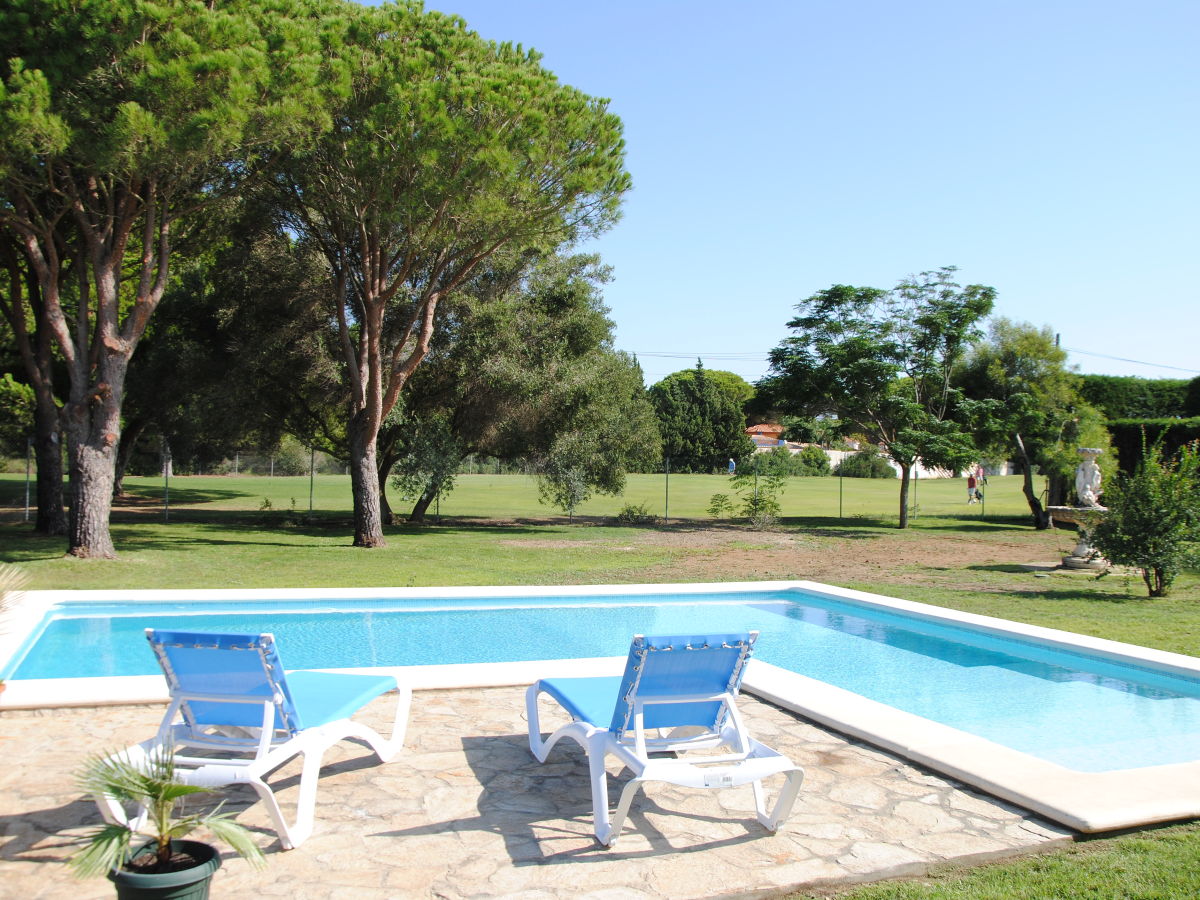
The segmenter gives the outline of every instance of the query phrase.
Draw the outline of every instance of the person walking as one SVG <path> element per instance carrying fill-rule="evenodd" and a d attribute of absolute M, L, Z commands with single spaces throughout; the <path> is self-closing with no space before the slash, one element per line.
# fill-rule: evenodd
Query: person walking
<path fill-rule="evenodd" d="M 973 471 L 967 478 L 968 503 L 971 504 L 977 502 L 977 478 Z"/>

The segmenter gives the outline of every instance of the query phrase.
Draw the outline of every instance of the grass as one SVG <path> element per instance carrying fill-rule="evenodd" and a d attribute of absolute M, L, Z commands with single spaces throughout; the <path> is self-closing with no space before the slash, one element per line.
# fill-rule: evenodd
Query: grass
<path fill-rule="evenodd" d="M 1200 895 L 1200 828 L 1184 826 L 1142 832 L 1118 838 L 1087 841 L 1062 850 L 1018 860 L 968 869 L 950 867 L 913 881 L 884 882 L 837 893 L 838 900 L 996 900 L 1002 898 L 1073 900 L 1191 900 Z M 829 894 L 797 894 L 792 900 Z"/>
<path fill-rule="evenodd" d="M 63 539 L 36 536 L 22 520 L 24 477 L 0 474 L 0 561 L 19 563 L 32 576 L 31 588 L 278 587 L 619 583 L 740 579 L 727 565 L 727 554 L 778 553 L 780 537 L 833 558 L 853 559 L 883 547 L 898 563 L 832 581 L 839 585 L 1194 655 L 1200 645 L 1200 581 L 1193 572 L 1182 577 L 1169 598 L 1148 600 L 1139 580 L 1058 573 L 1040 578 L 1014 564 L 930 564 L 920 554 L 932 547 L 994 542 L 1028 549 L 1031 562 L 1063 555 L 1075 544 L 1071 532 L 1037 533 L 1030 528 L 1019 477 L 991 478 L 985 505 L 966 505 L 963 479 L 918 481 L 911 529 L 895 529 L 898 482 L 827 478 L 791 479 L 783 498 L 783 520 L 775 533 L 733 529 L 716 551 L 699 539 L 704 529 L 718 525 L 705 512 L 712 493 L 728 492 L 728 479 L 716 476 L 632 476 L 623 497 L 592 499 L 573 522 L 539 503 L 534 482 L 521 476 L 462 476 L 456 489 L 440 506 L 441 524 L 388 526 L 386 549 L 367 551 L 351 548 L 349 479 L 322 475 L 312 481 L 313 512 L 310 517 L 308 478 L 196 477 L 171 479 L 169 520 L 164 518 L 161 479 L 127 479 L 134 501 L 113 511 L 113 534 L 120 558 L 112 563 L 65 558 Z M 1200 896 L 1200 826 L 1182 826 L 1087 842 L 1051 854 L 966 870 L 949 868 L 922 879 L 861 887 L 839 895 L 848 900 L 978 900 L 985 898 L 1189 898 Z M 616 527 L 610 519 L 626 504 L 642 504 L 671 522 L 653 527 Z M 792 577 L 792 572 L 775 568 L 760 577 Z"/>
<path fill-rule="evenodd" d="M 269 500 L 271 513 L 309 513 L 310 483 L 309 477 L 213 476 L 174 477 L 167 486 L 172 511 L 257 511 Z M 865 518 L 895 521 L 898 515 L 899 480 L 820 478 L 790 478 L 781 499 L 784 517 Z M 713 493 L 730 493 L 728 477 L 711 475 L 658 475 L 630 475 L 625 491 L 618 497 L 596 496 L 576 511 L 583 518 L 614 516 L 625 504 L 644 504 L 654 515 L 671 519 L 708 519 L 707 508 Z M 559 518 L 562 513 L 539 502 L 534 478 L 516 475 L 461 475 L 454 490 L 440 501 L 440 513 L 449 518 Z M 990 478 L 984 504 L 966 505 L 965 479 L 915 479 L 910 503 L 914 516 L 952 516 L 966 521 L 1026 515 L 1027 511 L 1018 476 Z M 348 476 L 321 475 L 312 480 L 312 509 L 317 516 L 350 513 L 351 499 Z M 125 486 L 144 511 L 162 513 L 164 493 L 163 479 L 128 477 Z M 0 506 L 20 511 L 24 502 L 24 475 L 0 473 Z M 392 492 L 388 495 L 398 515 L 405 513 L 409 506 Z"/>

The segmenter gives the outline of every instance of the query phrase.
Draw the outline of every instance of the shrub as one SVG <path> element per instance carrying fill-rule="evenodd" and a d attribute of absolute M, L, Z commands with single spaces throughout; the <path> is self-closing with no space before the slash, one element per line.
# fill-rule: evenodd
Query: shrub
<path fill-rule="evenodd" d="M 652 524 L 657 521 L 657 517 L 648 509 L 644 503 L 637 504 L 627 503 L 617 514 L 615 519 L 618 524 L 625 525 L 635 525 Z"/>
<path fill-rule="evenodd" d="M 1092 545 L 1112 563 L 1138 568 L 1152 598 L 1166 596 L 1176 576 L 1185 565 L 1195 564 L 1200 555 L 1200 441 L 1181 447 L 1173 458 L 1163 462 L 1161 446 L 1157 443 L 1144 448 L 1141 461 L 1132 475 L 1120 475 L 1103 495 L 1109 512 L 1091 535 Z"/>
<path fill-rule="evenodd" d="M 709 514 L 715 518 L 719 518 L 731 515 L 734 509 L 734 505 L 732 500 L 727 494 L 717 493 L 712 496 L 707 510 Z"/>
<path fill-rule="evenodd" d="M 896 477 L 896 472 L 892 467 L 876 450 L 868 449 L 844 458 L 834 470 L 834 474 L 845 477 L 890 479 Z"/>
<path fill-rule="evenodd" d="M 793 458 L 794 462 L 794 474 L 802 476 L 826 476 L 830 474 L 831 468 L 829 458 L 824 450 L 816 446 L 803 447 Z"/>

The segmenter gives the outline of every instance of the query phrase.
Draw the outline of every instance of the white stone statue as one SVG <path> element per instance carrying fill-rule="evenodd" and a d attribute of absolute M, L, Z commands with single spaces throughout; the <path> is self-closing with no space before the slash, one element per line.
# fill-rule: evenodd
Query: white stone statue
<path fill-rule="evenodd" d="M 1095 459 L 1102 451 L 1097 448 L 1079 448 L 1078 453 L 1084 458 L 1077 468 L 1075 483 L 1078 507 L 1104 509 L 1099 502 L 1099 497 L 1101 481 L 1101 473 Z"/>

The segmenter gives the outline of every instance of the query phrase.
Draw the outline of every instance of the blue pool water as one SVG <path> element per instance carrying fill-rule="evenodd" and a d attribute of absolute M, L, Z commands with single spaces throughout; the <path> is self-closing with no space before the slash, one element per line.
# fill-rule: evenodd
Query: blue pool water
<path fill-rule="evenodd" d="M 794 590 L 764 592 L 631 596 L 336 601 L 307 601 L 286 606 L 271 602 L 156 604 L 152 607 L 75 603 L 53 611 L 8 676 L 15 679 L 141 675 L 159 672 L 142 634 L 147 626 L 200 630 L 274 633 L 288 668 L 416 665 L 515 661 L 624 655 L 633 633 L 697 633 L 759 629 L 757 658 L 1081 772 L 1110 770 L 1200 760 L 1200 679 L 1106 660 L 1101 657 Z"/>

